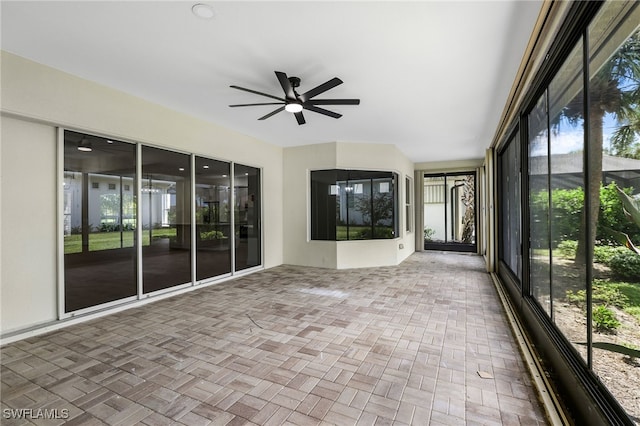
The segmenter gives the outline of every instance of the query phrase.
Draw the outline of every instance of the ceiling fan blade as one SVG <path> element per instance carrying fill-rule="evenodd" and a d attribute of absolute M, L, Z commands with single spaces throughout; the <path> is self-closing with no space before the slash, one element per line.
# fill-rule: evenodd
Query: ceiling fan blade
<path fill-rule="evenodd" d="M 343 83 L 343 81 L 336 77 L 306 92 L 299 97 L 303 100 L 303 102 L 308 100 L 314 97 Z"/>
<path fill-rule="evenodd" d="M 295 113 L 294 114 L 296 119 L 299 125 L 302 125 L 306 123 L 306 122 L 302 113 L 303 112 L 297 112 Z"/>
<path fill-rule="evenodd" d="M 233 85 L 229 87 L 236 89 L 248 92 L 278 100 L 284 102 L 285 102 L 285 99 L 281 98 L 268 94 L 250 89 L 245 88 Z"/>
<path fill-rule="evenodd" d="M 258 120 L 264 120 L 284 110 L 286 108 L 283 106 L 269 113 L 264 116 L 259 118 Z"/>
<path fill-rule="evenodd" d="M 281 102 L 275 102 L 271 103 L 261 103 L 243 104 L 239 104 L 229 105 L 229 107 L 241 107 L 252 106 L 271 105 L 280 105 L 283 103 Z"/>
<path fill-rule="evenodd" d="M 296 97 L 292 86 L 286 74 L 282 72 L 276 71 L 275 72 L 275 73 L 277 77 L 282 88 L 283 89 L 287 99 L 296 99 Z"/>
<path fill-rule="evenodd" d="M 312 105 L 360 105 L 360 99 L 326 99 L 318 100 L 320 99 L 312 100 L 314 99 L 305 102 Z"/>
<path fill-rule="evenodd" d="M 304 107 L 305 109 L 318 113 L 329 116 L 333 118 L 339 118 L 343 115 L 341 114 L 311 105 L 305 104 Z"/>

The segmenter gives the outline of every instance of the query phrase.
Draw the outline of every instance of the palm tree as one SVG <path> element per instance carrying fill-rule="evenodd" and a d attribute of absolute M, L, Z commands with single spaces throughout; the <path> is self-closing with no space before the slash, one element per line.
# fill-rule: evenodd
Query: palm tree
<path fill-rule="evenodd" d="M 640 30 L 632 34 L 614 54 L 609 61 L 602 65 L 589 83 L 589 90 L 590 102 L 588 116 L 590 129 L 589 162 L 586 166 L 591 173 L 587 190 L 590 196 L 591 204 L 583 216 L 583 230 L 586 220 L 590 221 L 590 235 L 579 239 L 576 255 L 576 262 L 584 262 L 587 246 L 595 244 L 600 204 L 599 198 L 603 172 L 602 162 L 603 154 L 603 125 L 606 113 L 615 114 L 619 126 L 612 136 L 611 140 L 613 149 L 619 153 L 631 153 L 635 150 L 636 138 L 640 133 Z M 580 113 L 576 112 L 572 114 L 569 109 L 567 119 L 577 119 Z"/>

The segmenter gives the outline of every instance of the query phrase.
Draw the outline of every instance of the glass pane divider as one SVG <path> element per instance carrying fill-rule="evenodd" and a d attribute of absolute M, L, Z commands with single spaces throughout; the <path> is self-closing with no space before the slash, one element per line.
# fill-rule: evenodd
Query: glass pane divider
<path fill-rule="evenodd" d="M 235 225 L 236 216 L 235 209 L 236 198 L 235 189 L 235 162 L 231 162 L 230 167 L 230 231 L 231 263 L 231 275 L 236 275 L 236 248 Z"/>
<path fill-rule="evenodd" d="M 57 314 L 59 320 L 70 316 L 65 313 L 65 302 L 64 245 L 64 129 L 58 126 L 57 131 L 57 167 L 56 171 L 57 195 L 57 234 L 57 296 Z"/>
<path fill-rule="evenodd" d="M 197 281 L 196 264 L 197 253 L 196 240 L 197 227 L 196 216 L 196 169 L 195 154 L 190 154 L 190 166 L 191 194 L 190 198 L 191 220 L 190 218 L 191 226 L 191 266 L 191 285 L 195 286 Z"/>
<path fill-rule="evenodd" d="M 137 296 L 138 300 L 143 299 L 143 278 L 142 259 L 143 223 L 142 200 L 142 144 L 137 142 L 136 147 L 136 226 L 136 262 Z"/>

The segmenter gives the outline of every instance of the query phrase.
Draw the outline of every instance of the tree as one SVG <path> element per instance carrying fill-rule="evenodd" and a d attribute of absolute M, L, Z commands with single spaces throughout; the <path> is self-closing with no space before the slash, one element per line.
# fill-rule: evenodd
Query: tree
<path fill-rule="evenodd" d="M 464 181 L 464 185 L 463 194 L 461 198 L 461 201 L 465 207 L 465 211 L 462 222 L 462 230 L 461 241 L 464 243 L 473 243 L 475 227 L 475 180 L 473 175 L 468 175 Z"/>
<path fill-rule="evenodd" d="M 603 171 L 602 163 L 603 155 L 603 123 L 607 113 L 614 114 L 619 124 L 611 139 L 615 152 L 634 152 L 631 148 L 637 143 L 636 139 L 640 132 L 638 117 L 640 113 L 640 31 L 636 31 L 622 45 L 607 62 L 603 64 L 589 82 L 589 92 L 590 102 L 588 114 L 588 120 L 590 128 L 589 162 L 587 166 L 591 172 L 587 190 L 591 201 L 582 219 L 584 225 L 589 220 L 591 234 L 579 239 L 576 254 L 576 262 L 584 262 L 587 246 L 595 244 L 600 202 L 599 197 Z M 583 114 L 582 109 L 568 109 L 564 112 L 568 119 L 576 119 Z"/>

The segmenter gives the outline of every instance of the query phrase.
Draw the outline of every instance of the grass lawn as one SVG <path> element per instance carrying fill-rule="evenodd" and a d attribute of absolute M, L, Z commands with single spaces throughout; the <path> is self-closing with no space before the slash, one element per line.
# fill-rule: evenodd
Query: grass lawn
<path fill-rule="evenodd" d="M 101 232 L 89 234 L 89 251 L 96 251 L 114 249 L 125 247 L 133 247 L 134 243 L 134 231 L 123 231 L 121 240 L 121 232 Z M 64 254 L 78 253 L 82 252 L 82 236 L 79 234 L 73 234 L 64 237 Z M 168 238 L 176 236 L 176 228 L 152 229 L 153 238 Z M 149 246 L 149 230 L 143 230 L 143 235 L 142 242 L 143 246 Z"/>
<path fill-rule="evenodd" d="M 354 225 L 346 226 L 336 226 L 336 241 L 346 240 L 369 239 L 371 238 L 371 226 L 360 226 Z M 374 229 L 374 238 L 392 238 L 392 228 L 388 226 L 376 226 Z"/>

